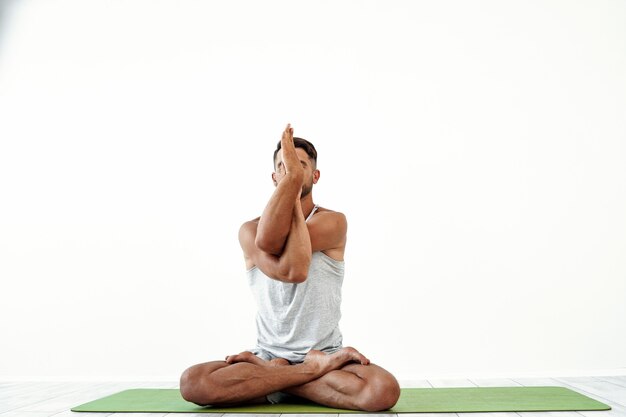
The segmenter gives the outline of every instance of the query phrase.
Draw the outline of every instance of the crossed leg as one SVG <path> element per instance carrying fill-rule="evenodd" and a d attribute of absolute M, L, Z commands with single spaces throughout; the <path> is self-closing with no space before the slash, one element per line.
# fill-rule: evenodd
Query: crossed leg
<path fill-rule="evenodd" d="M 344 348 L 333 354 L 327 355 L 318 351 L 310 351 L 302 364 L 291 365 L 284 359 L 265 361 L 248 352 L 227 357 L 227 361 L 217 361 L 193 366 L 184 372 L 181 378 L 181 393 L 186 400 L 202 405 L 229 406 L 247 404 L 257 404 L 266 402 L 266 395 L 279 391 L 299 396 L 326 406 L 366 411 L 379 411 L 391 408 L 398 400 L 400 393 L 398 382 L 390 373 L 378 366 L 370 363 L 366 358 L 353 348 Z"/>
<path fill-rule="evenodd" d="M 346 365 L 341 369 L 332 371 L 314 381 L 295 387 L 289 388 L 284 391 L 330 407 L 367 411 L 380 411 L 389 409 L 395 405 L 400 395 L 400 387 L 395 377 L 383 368 L 374 364 L 365 365 L 353 363 Z"/>

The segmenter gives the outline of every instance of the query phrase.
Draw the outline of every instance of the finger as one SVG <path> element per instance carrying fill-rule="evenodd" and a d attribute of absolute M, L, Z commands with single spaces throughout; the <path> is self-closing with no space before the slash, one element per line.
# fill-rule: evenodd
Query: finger
<path fill-rule="evenodd" d="M 285 140 L 292 140 L 293 134 L 293 130 L 290 126 L 289 123 L 282 134 L 282 139 Z"/>

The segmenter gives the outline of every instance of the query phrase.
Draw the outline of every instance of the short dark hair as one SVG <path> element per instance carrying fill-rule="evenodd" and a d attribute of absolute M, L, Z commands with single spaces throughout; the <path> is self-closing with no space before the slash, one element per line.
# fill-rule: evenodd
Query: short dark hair
<path fill-rule="evenodd" d="M 308 156 L 314 163 L 314 167 L 316 167 L 317 161 L 317 152 L 313 144 L 307 140 L 299 137 L 293 137 L 295 148 L 300 148 L 304 149 Z M 273 160 L 274 165 L 275 167 L 276 157 L 281 148 L 281 141 L 279 141 L 273 155 Z"/>

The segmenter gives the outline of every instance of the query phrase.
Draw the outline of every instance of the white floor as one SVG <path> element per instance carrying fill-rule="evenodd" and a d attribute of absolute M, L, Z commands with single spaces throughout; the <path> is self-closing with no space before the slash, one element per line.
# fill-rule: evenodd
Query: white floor
<path fill-rule="evenodd" d="M 131 414 L 83 413 L 74 413 L 69 410 L 73 407 L 129 388 L 177 388 L 177 382 L 4 382 L 0 382 L 0 417 L 85 417 L 94 416 L 103 417 L 107 416 L 140 417 L 144 416 L 157 417 L 210 416 L 221 417 L 215 414 L 193 414 L 135 413 Z M 496 413 L 471 413 L 403 414 L 399 417 L 453 417 L 457 416 L 480 417 L 488 416 L 493 417 L 581 417 L 626 417 L 626 376 L 609 376 L 605 377 L 530 378 L 496 379 L 473 379 L 401 381 L 402 387 L 449 387 L 482 386 L 564 386 L 612 406 L 610 411 Z M 223 417 L 254 417 L 254 415 L 239 415 L 231 414 Z M 337 415 L 317 415 L 317 417 L 337 417 Z M 277 415 L 263 415 L 263 417 L 281 417 Z M 291 414 L 285 417 L 293 417 L 304 416 Z M 360 415 L 351 414 L 356 417 Z"/>

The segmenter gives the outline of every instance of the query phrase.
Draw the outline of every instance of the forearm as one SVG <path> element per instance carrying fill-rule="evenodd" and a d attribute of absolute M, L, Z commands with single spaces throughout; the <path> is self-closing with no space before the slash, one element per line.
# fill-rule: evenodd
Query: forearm
<path fill-rule="evenodd" d="M 286 242 L 285 248 L 279 259 L 279 269 L 282 275 L 287 277 L 289 282 L 302 282 L 306 280 L 312 256 L 312 250 L 310 236 L 308 230 L 302 211 L 299 199 L 294 206 L 292 214 L 290 229 Z"/>
<path fill-rule="evenodd" d="M 291 228 L 294 208 L 302 187 L 302 175 L 299 173 L 285 175 L 276 188 L 262 214 L 259 221 L 255 242 L 258 248 L 270 254 L 278 255 L 282 254 Z"/>

